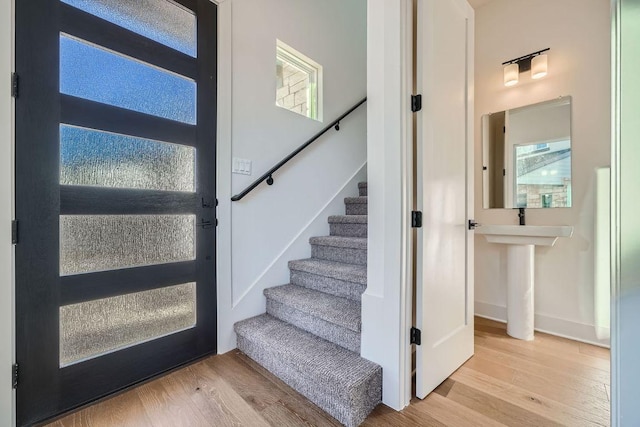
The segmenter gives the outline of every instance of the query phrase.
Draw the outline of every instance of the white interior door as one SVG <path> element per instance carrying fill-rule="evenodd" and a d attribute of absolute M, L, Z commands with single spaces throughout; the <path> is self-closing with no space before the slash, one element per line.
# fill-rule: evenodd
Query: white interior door
<path fill-rule="evenodd" d="M 468 219 L 473 218 L 473 37 L 474 31 L 473 10 L 465 0 L 422 0 L 418 2 L 417 61 L 417 87 L 423 98 L 423 110 L 418 113 L 417 148 L 418 167 L 417 198 L 418 209 L 423 212 L 423 227 L 418 231 L 417 274 L 417 326 L 422 332 L 422 343 L 417 348 L 417 396 L 422 399 L 449 376 L 473 354 L 473 232 L 468 230 Z"/>

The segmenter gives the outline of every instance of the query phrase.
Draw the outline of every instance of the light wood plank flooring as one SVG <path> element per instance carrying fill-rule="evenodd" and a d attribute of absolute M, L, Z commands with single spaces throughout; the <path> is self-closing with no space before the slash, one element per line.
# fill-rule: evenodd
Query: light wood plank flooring
<path fill-rule="evenodd" d="M 533 343 L 515 340 L 506 336 L 505 325 L 476 317 L 475 355 L 423 401 L 416 399 L 403 412 L 396 412 L 381 404 L 365 421 L 365 426 L 609 426 L 609 350 L 539 333 Z M 331 417 L 268 372 L 239 352 L 233 352 L 211 357 L 69 415 L 50 424 L 55 427 L 104 426 L 150 426 L 154 427 L 203 426 L 340 426 Z"/>

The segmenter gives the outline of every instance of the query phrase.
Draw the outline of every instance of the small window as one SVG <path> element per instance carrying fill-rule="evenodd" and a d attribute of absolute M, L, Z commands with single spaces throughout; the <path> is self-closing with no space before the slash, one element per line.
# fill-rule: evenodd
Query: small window
<path fill-rule="evenodd" d="M 314 61 L 278 40 L 277 41 L 276 64 L 276 105 L 315 120 L 322 121 L 322 93 L 321 89 L 322 81 L 322 67 Z"/>

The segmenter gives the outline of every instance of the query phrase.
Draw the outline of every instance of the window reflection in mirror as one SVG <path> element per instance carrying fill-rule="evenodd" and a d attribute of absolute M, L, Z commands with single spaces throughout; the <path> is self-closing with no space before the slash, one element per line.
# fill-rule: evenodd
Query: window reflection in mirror
<path fill-rule="evenodd" d="M 562 97 L 554 100 L 526 106 L 483 116 L 483 208 L 552 208 L 571 207 L 571 97 Z"/>
<path fill-rule="evenodd" d="M 532 208 L 570 207 L 571 191 L 571 152 L 570 139 L 553 142 L 515 146 L 516 166 L 516 183 L 517 207 Z"/>

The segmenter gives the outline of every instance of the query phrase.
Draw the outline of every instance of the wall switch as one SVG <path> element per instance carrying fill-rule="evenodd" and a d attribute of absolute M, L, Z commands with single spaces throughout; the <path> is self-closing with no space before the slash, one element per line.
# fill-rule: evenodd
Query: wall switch
<path fill-rule="evenodd" d="M 247 175 L 252 175 L 252 161 L 248 159 L 233 158 L 232 173 Z"/>

